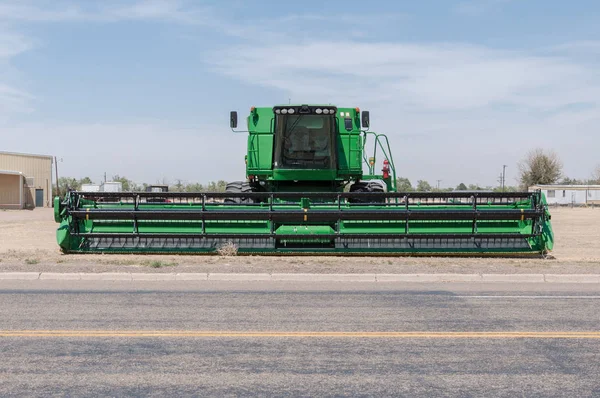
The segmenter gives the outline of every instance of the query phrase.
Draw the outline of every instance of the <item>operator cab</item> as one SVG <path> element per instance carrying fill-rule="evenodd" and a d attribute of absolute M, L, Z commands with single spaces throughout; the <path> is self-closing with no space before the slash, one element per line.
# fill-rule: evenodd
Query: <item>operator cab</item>
<path fill-rule="evenodd" d="M 304 105 L 300 106 L 289 106 L 275 107 L 273 110 L 275 114 L 275 159 L 274 164 L 275 168 L 290 169 L 333 169 L 335 164 L 335 153 L 334 149 L 335 137 L 335 122 L 336 108 L 328 106 L 313 106 Z"/>

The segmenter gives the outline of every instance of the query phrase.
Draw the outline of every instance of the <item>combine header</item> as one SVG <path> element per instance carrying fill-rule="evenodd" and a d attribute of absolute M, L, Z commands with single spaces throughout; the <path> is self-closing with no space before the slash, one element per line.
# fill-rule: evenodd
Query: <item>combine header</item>
<path fill-rule="evenodd" d="M 553 235 L 545 199 L 541 192 L 396 192 L 396 174 L 389 144 L 385 135 L 369 132 L 369 113 L 356 108 L 310 105 L 288 105 L 271 108 L 252 108 L 247 120 L 248 148 L 246 158 L 247 180 L 228 184 L 226 193 L 128 192 L 94 193 L 93 201 L 82 192 L 69 192 L 64 199 L 55 198 L 55 220 L 60 223 L 57 233 L 58 242 L 63 252 L 128 253 L 217 253 L 222 246 L 234 245 L 239 254 L 428 255 L 520 256 L 545 254 L 553 247 Z M 378 154 L 383 159 L 381 174 L 374 172 Z M 231 112 L 231 128 L 237 128 L 237 112 Z M 373 157 L 366 158 L 367 140 L 373 146 Z"/>

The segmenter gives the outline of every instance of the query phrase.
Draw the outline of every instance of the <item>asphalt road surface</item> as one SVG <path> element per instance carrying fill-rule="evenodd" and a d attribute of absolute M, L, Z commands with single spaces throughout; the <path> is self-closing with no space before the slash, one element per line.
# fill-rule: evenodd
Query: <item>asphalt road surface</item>
<path fill-rule="evenodd" d="M 600 291 L 595 285 L 413 284 L 249 282 L 170 282 L 0 281 L 0 396 L 461 396 L 538 396 L 591 397 L 600 395 Z"/>

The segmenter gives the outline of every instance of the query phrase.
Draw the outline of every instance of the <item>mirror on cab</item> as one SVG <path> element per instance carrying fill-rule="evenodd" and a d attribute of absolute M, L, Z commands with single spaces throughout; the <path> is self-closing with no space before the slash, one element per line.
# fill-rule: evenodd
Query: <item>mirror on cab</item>
<path fill-rule="evenodd" d="M 230 114 L 230 126 L 232 129 L 237 128 L 238 122 L 238 120 L 237 111 L 231 111 Z"/>
<path fill-rule="evenodd" d="M 370 124 L 369 111 L 364 111 L 363 110 L 361 119 L 362 123 L 362 127 L 365 128 L 369 128 Z"/>

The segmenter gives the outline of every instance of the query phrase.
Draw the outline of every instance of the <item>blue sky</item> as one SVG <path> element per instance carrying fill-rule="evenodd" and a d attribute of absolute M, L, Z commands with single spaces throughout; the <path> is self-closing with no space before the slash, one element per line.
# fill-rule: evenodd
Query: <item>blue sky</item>
<path fill-rule="evenodd" d="M 0 150 L 51 154 L 60 157 L 60 174 L 99 180 L 104 173 L 125 175 L 139 182 L 232 180 L 244 178 L 245 135 L 232 133 L 228 127 L 228 110 L 244 112 L 251 106 L 268 106 L 284 102 L 325 102 L 371 110 L 372 128 L 390 135 L 399 175 L 454 187 L 460 182 L 494 185 L 504 163 L 508 165 L 507 182 L 514 185 L 518 161 L 534 146 L 555 150 L 563 160 L 565 175 L 587 179 L 600 160 L 600 67 L 600 2 L 583 0 L 575 2 L 526 0 L 352 1 L 253 2 L 233 1 L 140 0 L 76 1 L 0 1 Z"/>

